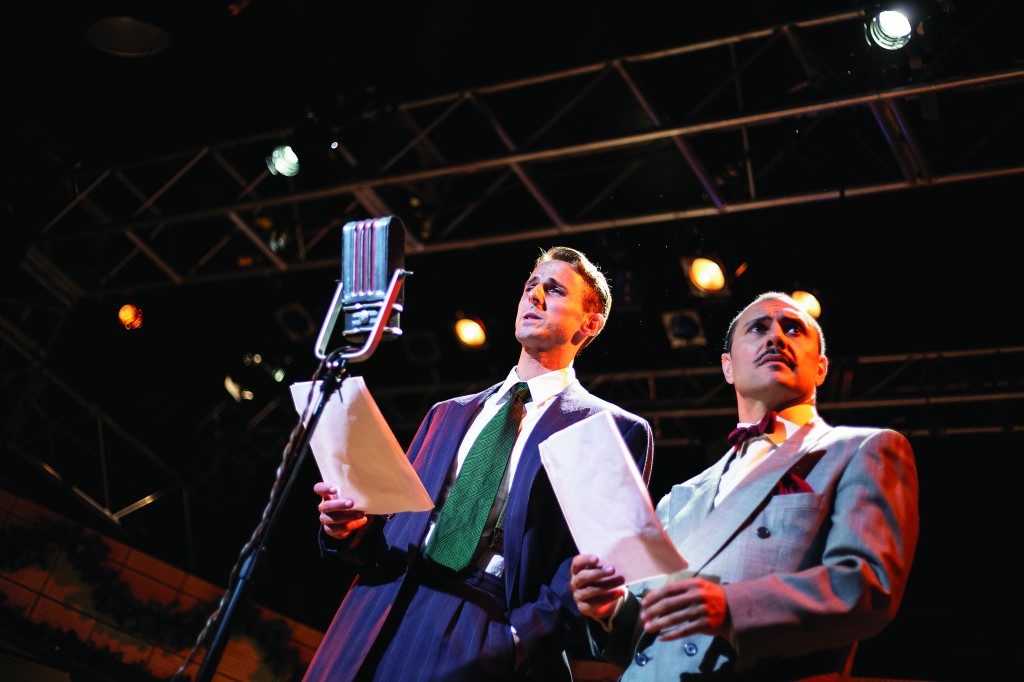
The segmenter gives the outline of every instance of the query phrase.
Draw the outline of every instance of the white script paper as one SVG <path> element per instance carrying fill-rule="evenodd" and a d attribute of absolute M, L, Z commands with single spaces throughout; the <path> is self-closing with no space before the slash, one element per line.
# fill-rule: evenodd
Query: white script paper
<path fill-rule="evenodd" d="M 333 393 L 324 407 L 311 437 L 310 444 L 323 481 L 336 485 L 341 495 L 353 499 L 355 508 L 370 514 L 387 514 L 405 511 L 424 511 L 433 508 L 433 503 L 369 392 L 362 377 L 354 376 L 343 380 L 339 390 Z M 321 398 L 321 382 L 296 382 L 290 387 L 296 409 L 308 427 L 309 417 Z M 314 406 L 304 415 L 310 400 Z"/>
<path fill-rule="evenodd" d="M 604 411 L 558 431 L 540 444 L 540 456 L 580 553 L 597 555 L 604 563 L 613 565 L 629 584 L 650 578 L 682 571 L 687 565 L 658 520 L 643 480 L 610 414 Z"/>

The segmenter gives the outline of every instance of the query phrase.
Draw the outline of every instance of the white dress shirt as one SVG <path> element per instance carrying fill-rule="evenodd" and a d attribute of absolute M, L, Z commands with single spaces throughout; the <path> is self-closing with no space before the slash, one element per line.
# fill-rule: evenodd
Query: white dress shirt
<path fill-rule="evenodd" d="M 814 405 L 801 404 L 788 408 L 777 414 L 776 427 L 772 433 L 749 439 L 741 445 L 738 453 L 731 459 L 719 485 L 719 489 L 713 504 L 717 507 L 725 497 L 730 492 L 760 464 L 779 448 L 786 439 L 801 427 L 818 417 Z M 738 423 L 737 426 L 750 426 L 746 423 Z"/>
<path fill-rule="evenodd" d="M 571 384 L 577 381 L 574 367 L 568 367 L 543 374 L 527 381 L 530 391 L 530 400 L 526 403 L 519 432 L 512 448 L 508 469 L 484 529 L 492 529 L 496 523 L 514 478 L 524 445 L 543 414 L 554 401 L 555 397 Z M 487 399 L 468 429 L 461 443 L 454 465 L 447 478 L 442 496 L 445 500 L 473 444 L 485 426 L 509 398 L 511 388 L 521 381 L 514 366 L 499 389 Z M 490 551 L 483 551 L 477 563 L 478 567 L 494 575 L 501 576 L 504 568 L 503 556 Z M 436 512 L 423 542 L 425 547 L 432 533 L 437 516 Z"/>

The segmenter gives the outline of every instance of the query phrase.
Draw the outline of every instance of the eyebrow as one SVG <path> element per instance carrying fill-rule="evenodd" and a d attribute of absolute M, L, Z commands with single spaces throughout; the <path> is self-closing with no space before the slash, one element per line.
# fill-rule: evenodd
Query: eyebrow
<path fill-rule="evenodd" d="M 746 331 L 756 324 L 765 324 L 772 317 L 768 315 L 763 315 L 758 317 L 751 319 L 745 322 L 742 327 L 743 330 Z"/>
<path fill-rule="evenodd" d="M 546 284 L 552 283 L 564 289 L 566 286 L 564 283 L 553 277 L 549 276 L 545 278 L 536 277 L 532 277 L 528 279 L 524 286 L 536 285 L 537 284 L 543 282 Z"/>
<path fill-rule="evenodd" d="M 810 330 L 804 319 L 797 314 L 786 311 L 782 311 L 780 315 L 782 321 L 796 322 L 804 331 Z M 762 315 L 749 321 L 744 327 L 745 331 L 753 325 L 758 323 L 765 324 L 769 323 L 774 319 L 774 315 Z"/>

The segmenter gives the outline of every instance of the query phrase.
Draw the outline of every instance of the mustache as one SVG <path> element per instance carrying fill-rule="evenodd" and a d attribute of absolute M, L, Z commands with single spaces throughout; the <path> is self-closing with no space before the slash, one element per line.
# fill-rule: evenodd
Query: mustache
<path fill-rule="evenodd" d="M 788 365 L 793 366 L 795 363 L 794 359 L 785 352 L 778 349 L 770 348 L 766 350 L 756 358 L 756 363 L 761 364 L 766 358 L 779 359 L 785 361 Z"/>

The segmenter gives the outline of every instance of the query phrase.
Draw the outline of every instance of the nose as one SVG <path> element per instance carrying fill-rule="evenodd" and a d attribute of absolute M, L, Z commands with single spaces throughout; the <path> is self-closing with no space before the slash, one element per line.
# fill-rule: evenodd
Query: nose
<path fill-rule="evenodd" d="M 785 330 L 781 323 L 776 322 L 771 325 L 767 337 L 767 344 L 776 348 L 784 348 L 786 345 L 786 337 Z"/>
<path fill-rule="evenodd" d="M 527 299 L 533 304 L 539 306 L 543 304 L 544 294 L 543 285 L 538 284 L 527 291 Z"/>

